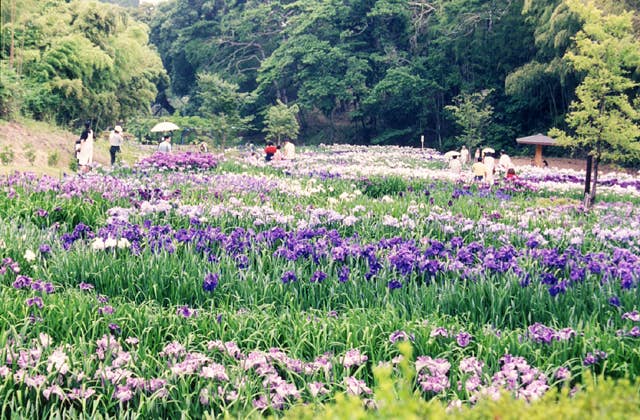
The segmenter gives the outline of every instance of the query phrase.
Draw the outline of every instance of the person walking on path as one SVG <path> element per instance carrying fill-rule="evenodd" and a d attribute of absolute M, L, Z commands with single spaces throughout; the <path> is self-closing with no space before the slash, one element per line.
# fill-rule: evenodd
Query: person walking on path
<path fill-rule="evenodd" d="M 457 155 L 453 155 L 449 163 L 449 170 L 453 173 L 457 175 L 461 173 L 462 168 L 461 161 L 459 160 Z"/>
<path fill-rule="evenodd" d="M 486 180 L 490 187 L 494 184 L 495 166 L 495 158 L 494 158 L 492 153 L 486 153 L 484 157 L 483 162 L 486 168 Z"/>
<path fill-rule="evenodd" d="M 462 166 L 465 166 L 469 161 L 469 150 L 465 147 L 467 146 L 463 145 L 460 152 L 460 162 Z"/>
<path fill-rule="evenodd" d="M 80 173 L 87 173 L 90 169 L 93 162 L 94 142 L 94 134 L 91 128 L 91 121 L 87 121 L 85 124 L 85 128 L 80 137 L 80 145 L 78 155 L 78 164 L 80 168 Z"/>
<path fill-rule="evenodd" d="M 116 155 L 120 152 L 123 141 L 122 132 L 122 126 L 116 125 L 113 130 L 110 134 L 109 137 L 111 164 L 112 168 L 115 165 Z"/>

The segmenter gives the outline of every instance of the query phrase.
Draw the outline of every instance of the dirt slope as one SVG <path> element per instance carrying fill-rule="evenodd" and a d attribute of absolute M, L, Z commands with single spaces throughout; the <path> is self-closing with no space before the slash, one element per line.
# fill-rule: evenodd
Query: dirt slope
<path fill-rule="evenodd" d="M 81 132 L 72 133 L 47 124 L 33 121 L 17 122 L 9 122 L 0 120 L 0 154 L 9 150 L 13 152 L 13 160 L 5 166 L 0 160 L 0 174 L 7 174 L 16 170 L 56 176 L 71 172 L 70 164 L 74 157 L 74 145 Z M 103 165 L 109 165 L 110 160 L 108 150 L 107 133 L 99 133 L 94 147 L 94 162 Z M 28 156 L 30 149 L 35 153 L 35 160 L 31 163 Z M 52 155 L 57 154 L 57 162 L 53 162 Z"/>

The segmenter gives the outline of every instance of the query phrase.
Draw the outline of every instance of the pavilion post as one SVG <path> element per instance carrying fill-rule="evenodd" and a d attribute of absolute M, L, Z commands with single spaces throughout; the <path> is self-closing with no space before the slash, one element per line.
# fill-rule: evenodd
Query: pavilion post
<path fill-rule="evenodd" d="M 542 145 L 538 144 L 536 147 L 534 159 L 534 164 L 539 167 L 542 167 L 543 165 L 542 152 Z"/>

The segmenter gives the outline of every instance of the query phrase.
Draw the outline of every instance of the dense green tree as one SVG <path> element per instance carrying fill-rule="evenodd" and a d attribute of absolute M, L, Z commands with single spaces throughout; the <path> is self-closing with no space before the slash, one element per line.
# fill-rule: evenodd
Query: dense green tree
<path fill-rule="evenodd" d="M 276 100 L 298 104 L 302 137 L 308 139 L 316 138 L 381 143 L 414 144 L 425 133 L 429 146 L 443 148 L 456 142 L 457 126 L 447 115 L 445 107 L 460 93 L 492 90 L 493 122 L 482 140 L 496 147 L 516 148 L 515 138 L 521 134 L 544 130 L 561 120 L 573 97 L 581 76 L 562 58 L 580 26 L 580 19 L 559 0 L 417 0 L 408 2 L 395 0 L 272 0 L 267 2 L 255 0 L 177 0 L 163 4 L 151 19 L 152 35 L 172 78 L 171 89 L 167 96 L 187 114 L 197 113 L 196 76 L 199 72 L 215 73 L 225 80 L 236 82 L 241 92 L 255 92 L 256 100 L 242 112 L 257 116 L 255 135 L 263 129 L 261 117 Z M 599 0 L 610 10 L 622 7 L 637 7 L 637 0 Z"/>
<path fill-rule="evenodd" d="M 283 139 L 288 139 L 295 140 L 299 133 L 299 124 L 297 119 L 297 115 L 299 111 L 299 107 L 295 105 L 288 106 L 279 100 L 278 100 L 276 105 L 269 107 L 267 110 L 265 118 L 265 128 L 264 130 L 267 134 L 266 140 L 275 140 L 279 146 Z"/>
<path fill-rule="evenodd" d="M 566 0 L 566 5 L 584 21 L 582 29 L 575 37 L 575 48 L 568 51 L 565 57 L 576 70 L 586 75 L 576 91 L 576 99 L 571 105 L 571 109 L 566 121 L 572 132 L 568 133 L 558 129 L 551 130 L 550 135 L 558 137 L 563 145 L 585 149 L 593 160 L 593 180 L 590 191 L 585 200 L 590 205 L 595 198 L 598 175 L 598 166 L 600 161 L 627 161 L 640 158 L 640 113 L 637 108 L 639 102 L 631 96 L 638 83 L 632 79 L 632 73 L 640 64 L 640 43 L 633 33 L 632 13 L 606 15 L 596 7 L 593 1 Z"/>
<path fill-rule="evenodd" d="M 492 121 L 493 107 L 487 102 L 488 96 L 492 93 L 489 89 L 484 91 L 469 93 L 462 93 L 454 98 L 452 105 L 448 105 L 444 108 L 450 111 L 456 122 L 462 128 L 463 132 L 457 138 L 459 143 L 465 145 L 470 151 L 479 146 L 482 141 L 486 139 L 486 133 Z"/>
<path fill-rule="evenodd" d="M 247 129 L 252 119 L 251 117 L 243 117 L 241 113 L 242 109 L 251 99 L 247 93 L 242 93 L 238 91 L 238 85 L 224 80 L 215 74 L 209 73 L 200 73 L 197 77 L 197 81 L 198 89 L 197 94 L 200 101 L 199 111 L 202 116 L 210 119 L 212 130 L 219 136 L 219 144 L 223 150 L 229 142 L 236 142 L 238 133 Z"/>
<path fill-rule="evenodd" d="M 124 120 L 139 113 L 147 113 L 157 93 L 156 84 L 166 79 L 166 74 L 157 54 L 148 44 L 148 28 L 143 24 L 129 18 L 128 14 L 121 8 L 103 3 L 76 1 L 51 0 L 47 2 L 29 3 L 30 7 L 22 9 L 23 17 L 12 22 L 17 41 L 14 53 L 14 65 L 22 95 L 21 111 L 36 118 L 56 121 L 62 124 L 68 124 L 78 120 L 92 119 L 99 125 L 109 125 L 118 120 Z M 11 52 L 2 46 L 0 61 L 5 62 L 11 67 Z"/>

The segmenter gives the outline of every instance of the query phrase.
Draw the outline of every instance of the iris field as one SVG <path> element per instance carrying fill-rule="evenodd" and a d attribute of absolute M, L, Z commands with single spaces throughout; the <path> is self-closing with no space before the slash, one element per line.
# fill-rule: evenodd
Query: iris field
<path fill-rule="evenodd" d="M 372 411 L 376 410 L 374 367 L 383 365 L 395 368 L 404 357 L 397 346 L 404 341 L 412 345 L 413 391 L 425 400 L 438 399 L 445 405 L 471 407 L 481 399 L 507 394 L 531 402 L 558 388 L 579 394 L 587 371 L 608 378 L 637 378 L 640 374 L 640 182 L 636 175 L 610 174 L 602 177 L 597 205 L 588 212 L 581 207 L 582 173 L 524 168 L 516 181 L 500 181 L 490 189 L 449 173 L 441 156 L 434 151 L 389 147 L 325 146 L 301 152 L 295 160 L 265 164 L 240 151 L 232 157 L 193 153 L 155 154 L 128 168 L 58 179 L 17 172 L 0 180 L 0 417 L 104 416 L 158 418 L 268 415 L 283 416 L 294 405 L 332 403 L 339 394 L 355 395 Z"/>

